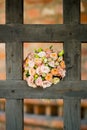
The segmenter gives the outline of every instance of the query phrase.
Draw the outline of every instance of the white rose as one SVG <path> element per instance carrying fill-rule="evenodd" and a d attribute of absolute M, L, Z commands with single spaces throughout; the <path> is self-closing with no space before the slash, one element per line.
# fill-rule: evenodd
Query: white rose
<path fill-rule="evenodd" d="M 47 66 L 42 65 L 41 68 L 41 72 L 44 73 L 49 73 L 50 72 L 50 68 Z"/>
<path fill-rule="evenodd" d="M 53 84 L 51 82 L 47 81 L 43 81 L 43 83 L 42 87 L 45 88 L 49 87 Z"/>
<path fill-rule="evenodd" d="M 39 52 L 38 55 L 39 57 L 43 57 L 46 56 L 46 53 L 43 51 Z"/>

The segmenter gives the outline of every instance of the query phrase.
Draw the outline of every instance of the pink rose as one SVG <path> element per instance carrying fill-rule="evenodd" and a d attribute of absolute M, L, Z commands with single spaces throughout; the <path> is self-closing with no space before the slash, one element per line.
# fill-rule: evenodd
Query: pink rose
<path fill-rule="evenodd" d="M 42 87 L 45 88 L 49 87 L 53 84 L 51 82 L 47 81 L 43 81 L 43 83 Z"/>
<path fill-rule="evenodd" d="M 51 53 L 53 52 L 51 50 L 47 49 L 46 52 L 46 57 L 49 58 Z"/>
<path fill-rule="evenodd" d="M 28 54 L 28 58 L 31 60 L 34 58 L 34 54 L 35 53 L 31 52 Z"/>
<path fill-rule="evenodd" d="M 41 66 L 40 66 L 36 69 L 36 73 L 39 75 L 41 75 L 42 74 L 41 70 Z"/>
<path fill-rule="evenodd" d="M 36 85 L 34 83 L 34 77 L 33 76 L 29 76 L 26 80 L 28 84 L 28 86 L 35 88 L 36 88 Z"/>
<path fill-rule="evenodd" d="M 63 78 L 65 77 L 66 72 L 67 71 L 63 69 L 59 66 L 57 67 L 59 75 Z"/>
<path fill-rule="evenodd" d="M 32 68 L 33 68 L 35 64 L 33 60 L 30 60 L 29 63 L 29 67 Z"/>
<path fill-rule="evenodd" d="M 41 68 L 41 72 L 44 73 L 49 73 L 50 72 L 50 68 L 47 66 L 42 65 Z"/>
<path fill-rule="evenodd" d="M 35 82 L 36 85 L 38 86 L 42 86 L 42 78 L 40 77 L 38 77 Z"/>

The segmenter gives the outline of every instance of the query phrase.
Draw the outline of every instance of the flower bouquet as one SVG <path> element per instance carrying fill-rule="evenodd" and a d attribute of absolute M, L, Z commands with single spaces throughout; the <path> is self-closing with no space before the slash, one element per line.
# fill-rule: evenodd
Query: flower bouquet
<path fill-rule="evenodd" d="M 53 46 L 48 47 L 50 48 L 44 50 L 41 48 L 38 49 L 33 52 L 30 52 L 24 61 L 24 65 L 23 63 L 24 69 L 24 79 L 27 81 L 28 85 L 29 86 L 34 88 L 39 87 L 40 87 L 44 88 L 49 87 L 53 84 L 56 84 L 65 77 L 66 71 L 65 67 L 66 68 L 64 60 L 64 51 L 62 50 L 61 52 L 57 52 L 53 50 Z"/>

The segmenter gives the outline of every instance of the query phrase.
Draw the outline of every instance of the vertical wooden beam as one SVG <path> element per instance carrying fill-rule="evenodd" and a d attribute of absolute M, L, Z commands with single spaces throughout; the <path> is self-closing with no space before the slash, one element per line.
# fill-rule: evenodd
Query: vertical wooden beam
<path fill-rule="evenodd" d="M 65 52 L 65 56 L 67 67 L 67 76 L 65 80 L 69 81 L 70 80 L 80 80 L 81 74 L 81 56 L 80 58 L 81 51 L 81 47 L 79 43 L 81 41 L 78 41 L 75 39 L 70 38 L 65 41 L 63 42 L 65 42 L 64 47 Z M 70 98 L 69 100 L 66 96 L 64 100 L 64 130 L 80 130 L 80 99 L 74 98 Z M 80 0 L 63 0 L 63 8 L 64 20 L 64 24 L 79 24 L 80 20 Z M 70 32 L 71 37 L 72 36 L 72 32 Z"/>
<path fill-rule="evenodd" d="M 6 45 L 6 74 L 7 80 L 13 79 L 11 80 L 18 79 L 22 79 L 22 60 L 23 56 L 21 55 L 23 55 L 22 50 L 23 50 L 22 48 L 22 44 L 20 44 L 15 41 L 12 43 L 8 42 Z M 23 100 L 16 99 L 18 100 L 11 99 L 7 99 L 6 104 L 6 130 L 23 130 L 23 104 Z M 11 24 L 12 22 L 12 24 L 23 23 L 23 0 L 6 0 L 6 22 L 7 24 Z"/>

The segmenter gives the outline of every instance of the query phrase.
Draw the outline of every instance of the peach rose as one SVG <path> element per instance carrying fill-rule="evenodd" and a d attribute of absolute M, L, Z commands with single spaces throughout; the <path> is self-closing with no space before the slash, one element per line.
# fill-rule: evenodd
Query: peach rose
<path fill-rule="evenodd" d="M 47 81 L 52 81 L 52 74 L 50 73 L 48 73 L 45 78 Z"/>
<path fill-rule="evenodd" d="M 42 63 L 42 59 L 40 58 L 35 58 L 34 62 L 35 62 L 36 65 L 41 65 Z"/>
<path fill-rule="evenodd" d="M 59 75 L 58 74 L 58 69 L 57 68 L 53 68 L 51 71 L 51 74 L 55 76 Z"/>
<path fill-rule="evenodd" d="M 64 69 L 66 68 L 65 62 L 63 61 L 61 61 L 60 64 L 61 68 Z"/>
<path fill-rule="evenodd" d="M 50 56 L 52 59 L 56 60 L 57 58 L 57 53 L 51 53 Z"/>
<path fill-rule="evenodd" d="M 35 75 L 35 69 L 34 68 L 30 68 L 29 70 L 29 74 L 33 76 Z"/>

